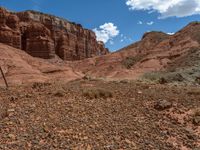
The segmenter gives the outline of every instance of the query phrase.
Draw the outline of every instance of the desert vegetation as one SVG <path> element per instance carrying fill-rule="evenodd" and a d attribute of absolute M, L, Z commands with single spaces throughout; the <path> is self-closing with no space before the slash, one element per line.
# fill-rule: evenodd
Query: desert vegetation
<path fill-rule="evenodd" d="M 128 57 L 127 57 L 121 62 L 123 66 L 127 69 L 131 69 L 131 67 L 135 65 L 137 63 L 142 59 L 142 56 L 130 56 Z"/>

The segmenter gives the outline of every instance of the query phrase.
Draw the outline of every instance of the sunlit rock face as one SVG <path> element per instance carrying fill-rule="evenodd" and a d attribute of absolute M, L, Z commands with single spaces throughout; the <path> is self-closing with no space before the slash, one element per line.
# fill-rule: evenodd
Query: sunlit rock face
<path fill-rule="evenodd" d="M 46 59 L 55 57 L 57 55 L 64 60 L 80 60 L 85 58 L 89 58 L 95 56 L 104 55 L 110 52 L 106 49 L 103 43 L 96 41 L 96 37 L 94 32 L 83 28 L 80 24 L 76 24 L 60 18 L 53 16 L 33 11 L 17 12 L 19 13 L 10 12 L 3 8 L 0 8 L 0 42 L 23 50 L 35 57 L 45 58 Z"/>

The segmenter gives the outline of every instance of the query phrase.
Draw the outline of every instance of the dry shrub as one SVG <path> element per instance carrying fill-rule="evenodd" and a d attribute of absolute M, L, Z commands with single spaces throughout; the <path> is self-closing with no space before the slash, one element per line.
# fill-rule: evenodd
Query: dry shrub
<path fill-rule="evenodd" d="M 112 98 L 113 96 L 112 92 L 104 89 L 98 88 L 94 88 L 92 89 L 85 89 L 83 92 L 83 96 L 89 98 L 89 99 L 93 99 L 104 98 L 104 99 L 108 98 Z"/>
<path fill-rule="evenodd" d="M 142 77 L 142 79 L 147 79 L 145 80 L 153 81 L 157 82 L 161 84 L 176 82 L 183 82 L 185 80 L 183 76 L 182 75 L 182 74 L 175 72 L 148 72 L 150 73 L 145 73 Z"/>
<path fill-rule="evenodd" d="M 7 111 L 9 103 L 8 101 L 1 99 L 0 100 L 0 120 L 6 118 L 8 115 Z"/>
<path fill-rule="evenodd" d="M 194 116 L 200 116 L 200 108 L 196 108 L 198 109 L 195 109 L 194 114 Z"/>
<path fill-rule="evenodd" d="M 59 97 L 64 97 L 65 95 L 65 91 L 63 90 L 57 90 L 54 94 L 54 96 Z"/>
<path fill-rule="evenodd" d="M 187 94 L 192 95 L 200 95 L 200 90 L 198 89 L 191 89 L 191 90 L 187 92 Z"/>
<path fill-rule="evenodd" d="M 128 57 L 127 57 L 121 62 L 123 66 L 127 69 L 131 69 L 132 65 L 133 66 L 142 59 L 142 56 L 130 57 L 132 56 Z"/>
<path fill-rule="evenodd" d="M 200 126 L 200 108 L 198 108 L 194 111 L 193 118 L 193 124 L 199 126 Z"/>

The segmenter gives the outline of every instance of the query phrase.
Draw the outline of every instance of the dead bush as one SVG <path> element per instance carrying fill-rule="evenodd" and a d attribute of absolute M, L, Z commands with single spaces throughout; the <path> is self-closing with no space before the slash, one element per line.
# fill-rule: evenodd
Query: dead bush
<path fill-rule="evenodd" d="M 92 99 L 104 98 L 104 99 L 108 98 L 112 98 L 113 96 L 112 92 L 109 91 L 104 89 L 99 88 L 95 88 L 93 89 L 85 89 L 83 92 L 83 96 L 87 98 Z"/>
<path fill-rule="evenodd" d="M 63 90 L 57 90 L 54 94 L 54 96 L 59 97 L 64 97 L 65 95 L 65 91 Z"/>
<path fill-rule="evenodd" d="M 198 89 L 192 89 L 186 93 L 189 95 L 200 95 L 200 90 Z"/>
<path fill-rule="evenodd" d="M 6 118 L 8 115 L 7 111 L 9 103 L 8 101 L 1 99 L 0 100 L 0 120 Z"/>
<path fill-rule="evenodd" d="M 195 110 L 193 116 L 193 123 L 194 125 L 198 125 L 199 127 L 200 123 L 200 108 L 199 108 Z"/>

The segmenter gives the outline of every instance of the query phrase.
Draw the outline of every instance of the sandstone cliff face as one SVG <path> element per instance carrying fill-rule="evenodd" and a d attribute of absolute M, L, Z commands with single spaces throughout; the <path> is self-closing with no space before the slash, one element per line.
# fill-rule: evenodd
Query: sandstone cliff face
<path fill-rule="evenodd" d="M 35 57 L 47 58 L 51 58 L 57 55 L 64 60 L 79 60 L 95 56 L 102 55 L 109 53 L 108 49 L 105 48 L 103 43 L 96 41 L 95 33 L 89 30 L 85 29 L 79 24 L 72 23 L 66 20 L 53 16 L 32 11 L 28 11 L 16 13 L 10 12 L 3 8 L 0 8 L 0 42 L 23 50 Z"/>

